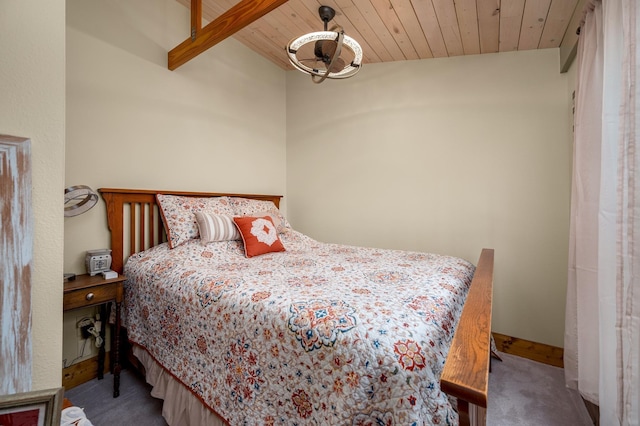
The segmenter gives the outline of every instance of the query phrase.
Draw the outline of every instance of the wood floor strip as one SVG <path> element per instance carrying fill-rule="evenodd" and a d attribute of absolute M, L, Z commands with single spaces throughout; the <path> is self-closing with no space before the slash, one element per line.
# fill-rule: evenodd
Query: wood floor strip
<path fill-rule="evenodd" d="M 522 357 L 556 367 L 564 368 L 563 357 L 563 348 L 561 348 L 545 344 L 530 341 L 493 332 L 492 334 L 497 347 L 498 351 Z"/>

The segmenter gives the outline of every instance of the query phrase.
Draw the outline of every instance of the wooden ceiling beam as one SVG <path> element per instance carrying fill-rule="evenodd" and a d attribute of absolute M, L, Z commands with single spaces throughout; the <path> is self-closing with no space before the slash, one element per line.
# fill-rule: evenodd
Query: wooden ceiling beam
<path fill-rule="evenodd" d="M 202 28 L 202 0 L 191 0 L 191 39 L 194 40 Z"/>
<path fill-rule="evenodd" d="M 168 69 L 174 70 L 210 48 L 288 1 L 289 0 L 242 0 L 203 28 L 201 26 L 202 0 L 191 0 L 191 21 L 192 25 L 191 36 L 173 49 L 168 54 Z"/>

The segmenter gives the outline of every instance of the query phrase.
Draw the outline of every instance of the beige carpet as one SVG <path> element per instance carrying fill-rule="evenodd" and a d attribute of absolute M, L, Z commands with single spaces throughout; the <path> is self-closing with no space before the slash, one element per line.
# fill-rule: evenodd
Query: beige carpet
<path fill-rule="evenodd" d="M 502 353 L 503 362 L 493 360 L 489 386 L 489 405 L 487 413 L 487 426 L 586 426 L 592 424 L 585 408 L 577 393 L 564 387 L 563 370 L 525 359 Z M 166 426 L 161 414 L 162 402 L 150 396 L 150 388 L 140 377 L 124 369 L 121 376 L 121 395 L 117 398 L 112 398 L 113 378 L 109 373 L 103 380 L 93 380 L 68 391 L 65 395 L 77 406 L 84 408 L 85 413 L 94 426 L 126 425 L 145 426 Z"/>
<path fill-rule="evenodd" d="M 529 426 L 580 426 L 593 425 L 586 409 L 578 393 L 565 387 L 563 369 L 543 364 L 516 356 L 500 353 L 503 362 L 492 360 L 492 369 L 489 382 L 489 401 L 487 413 L 487 425 L 494 426 L 512 426 L 516 425 Z"/>

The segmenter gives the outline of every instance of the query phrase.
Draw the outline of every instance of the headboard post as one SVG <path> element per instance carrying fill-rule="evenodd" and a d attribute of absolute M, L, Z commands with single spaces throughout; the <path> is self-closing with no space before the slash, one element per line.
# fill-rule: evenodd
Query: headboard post
<path fill-rule="evenodd" d="M 106 203 L 107 221 L 108 227 L 110 231 L 110 245 L 112 252 L 112 264 L 111 268 L 119 273 L 123 273 L 123 253 L 124 233 L 122 216 L 124 208 L 122 198 L 119 194 L 113 193 L 106 193 L 99 189 Z"/>

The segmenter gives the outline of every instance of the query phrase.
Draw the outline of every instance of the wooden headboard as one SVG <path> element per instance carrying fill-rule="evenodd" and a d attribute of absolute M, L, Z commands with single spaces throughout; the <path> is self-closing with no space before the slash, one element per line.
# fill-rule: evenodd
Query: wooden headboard
<path fill-rule="evenodd" d="M 99 191 L 106 203 L 108 227 L 111 233 L 112 269 L 122 274 L 125 261 L 130 255 L 154 246 L 166 241 L 166 235 L 159 210 L 156 201 L 156 194 L 178 195 L 182 196 L 201 197 L 229 196 L 271 201 L 279 208 L 282 195 L 267 195 L 179 191 L 100 188 Z"/>

